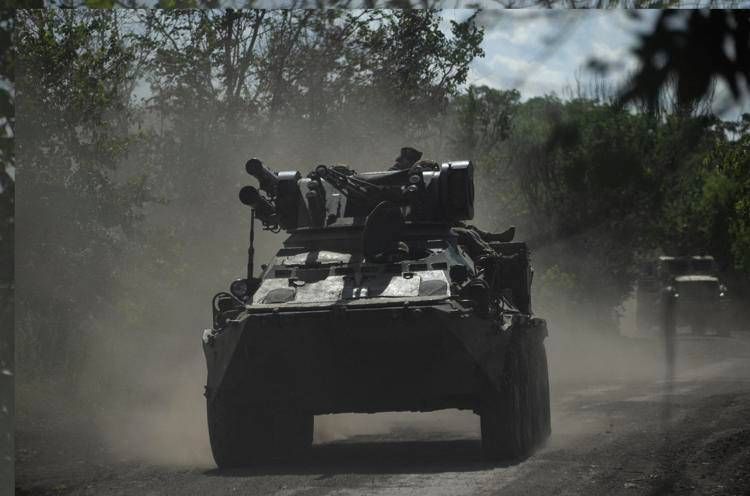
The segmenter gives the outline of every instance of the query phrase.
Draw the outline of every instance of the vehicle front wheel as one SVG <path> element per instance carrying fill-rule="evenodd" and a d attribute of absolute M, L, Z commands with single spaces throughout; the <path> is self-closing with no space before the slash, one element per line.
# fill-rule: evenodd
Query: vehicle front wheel
<path fill-rule="evenodd" d="M 719 322 L 716 329 L 717 335 L 721 337 L 729 337 L 731 336 L 731 332 L 726 322 Z"/>
<path fill-rule="evenodd" d="M 210 443 L 214 459 L 219 469 L 293 460 L 303 454 L 312 446 L 314 419 L 313 415 L 297 412 L 265 410 L 234 402 L 224 397 L 219 396 L 207 399 L 207 412 Z"/>
<path fill-rule="evenodd" d="M 694 335 L 698 336 L 702 336 L 706 334 L 707 325 L 704 319 L 697 319 L 691 326 L 691 330 Z"/>
<path fill-rule="evenodd" d="M 506 352 L 504 371 L 500 387 L 491 383 L 488 378 L 483 379 L 479 410 L 480 416 L 483 456 L 491 461 L 510 462 L 524 459 L 546 440 L 550 432 L 549 387 L 547 373 L 547 362 L 543 342 L 524 333 L 514 336 Z"/>

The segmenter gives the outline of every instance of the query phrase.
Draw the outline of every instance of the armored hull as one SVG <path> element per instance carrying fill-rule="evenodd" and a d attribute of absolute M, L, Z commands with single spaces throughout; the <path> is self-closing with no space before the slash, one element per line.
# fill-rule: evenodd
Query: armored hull
<path fill-rule="evenodd" d="M 531 339 L 541 342 L 546 334 L 545 323 L 539 319 L 533 319 L 504 330 L 496 323 L 478 317 L 450 300 L 425 300 L 357 304 L 315 309 L 253 310 L 243 313 L 222 332 L 204 345 L 208 369 L 208 395 L 221 390 L 243 402 L 260 407 L 303 410 L 314 415 L 349 412 L 422 411 L 455 408 L 478 410 L 482 385 L 485 377 L 500 383 L 507 349 L 512 333 L 526 334 Z"/>

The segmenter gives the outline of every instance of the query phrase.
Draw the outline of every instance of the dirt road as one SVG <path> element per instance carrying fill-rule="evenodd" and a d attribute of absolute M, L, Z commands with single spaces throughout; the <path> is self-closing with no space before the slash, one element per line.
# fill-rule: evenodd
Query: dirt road
<path fill-rule="evenodd" d="M 52 420 L 20 423 L 18 434 L 17 495 L 220 495 L 231 494 L 258 495 L 482 495 L 486 494 L 629 495 L 695 494 L 700 495 L 750 495 L 750 340 L 745 336 L 726 338 L 681 336 L 678 342 L 678 365 L 673 382 L 643 378 L 620 380 L 596 372 L 584 379 L 553 383 L 553 434 L 546 447 L 526 461 L 513 466 L 492 466 L 481 461 L 477 418 L 468 412 L 448 412 L 402 417 L 383 433 L 350 437 L 315 443 L 310 459 L 305 464 L 219 472 L 209 463 L 178 467 L 144 462 L 120 456 L 81 435 L 65 436 L 58 426 L 72 421 L 85 428 L 85 419 Z M 335 417 L 315 421 L 335 424 Z"/>

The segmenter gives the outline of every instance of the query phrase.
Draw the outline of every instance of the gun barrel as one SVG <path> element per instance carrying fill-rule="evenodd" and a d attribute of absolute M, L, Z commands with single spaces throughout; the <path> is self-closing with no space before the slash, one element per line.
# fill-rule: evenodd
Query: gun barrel
<path fill-rule="evenodd" d="M 274 206 L 266 199 L 261 196 L 257 189 L 251 186 L 245 186 L 240 191 L 239 198 L 242 203 L 254 209 L 258 218 L 267 223 L 275 223 L 276 211 Z"/>
<path fill-rule="evenodd" d="M 256 158 L 251 158 L 245 165 L 247 173 L 256 178 L 259 183 L 260 189 L 264 191 L 270 195 L 275 196 L 278 184 L 278 179 L 276 173 L 265 167 L 261 161 Z"/>

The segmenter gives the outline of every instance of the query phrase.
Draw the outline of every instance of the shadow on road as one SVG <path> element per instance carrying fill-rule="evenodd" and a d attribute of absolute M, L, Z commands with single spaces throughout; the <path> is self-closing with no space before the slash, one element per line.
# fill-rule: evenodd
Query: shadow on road
<path fill-rule="evenodd" d="M 499 465 L 482 460 L 479 440 L 452 440 L 450 441 L 352 442 L 333 443 L 314 446 L 304 460 L 289 463 L 268 465 L 237 469 L 215 469 L 207 471 L 205 475 L 221 477 L 247 477 L 267 475 L 322 473 L 320 479 L 339 474 L 391 474 L 414 473 L 467 472 L 486 470 Z"/>

